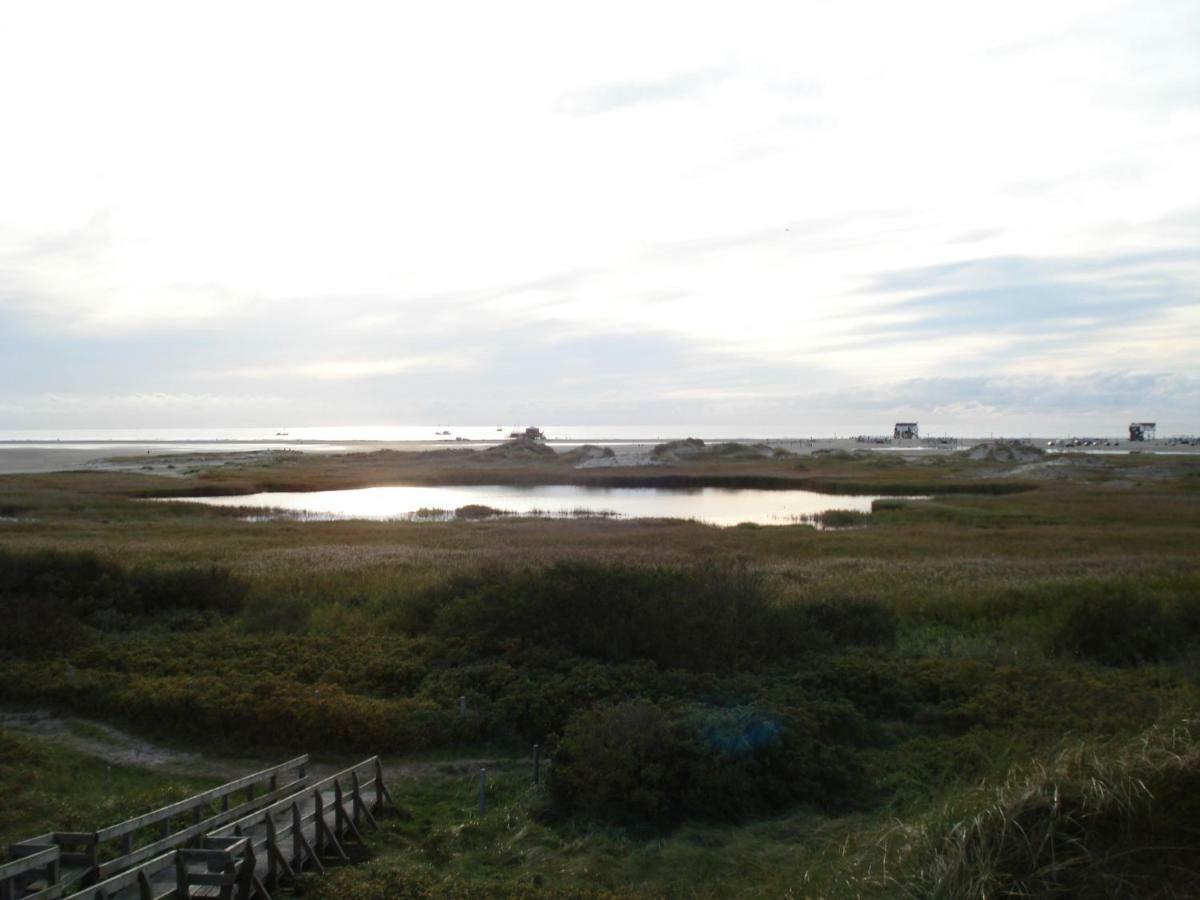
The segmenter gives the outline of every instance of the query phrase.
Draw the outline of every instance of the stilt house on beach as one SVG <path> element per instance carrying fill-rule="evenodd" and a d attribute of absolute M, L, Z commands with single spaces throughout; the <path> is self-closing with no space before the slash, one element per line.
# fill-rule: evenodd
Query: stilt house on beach
<path fill-rule="evenodd" d="M 1152 422 L 1135 422 L 1129 424 L 1129 441 L 1139 441 L 1154 440 L 1156 433 L 1156 423 Z"/>
<path fill-rule="evenodd" d="M 894 425 L 893 439 L 919 439 L 919 430 L 917 422 L 901 422 Z"/>

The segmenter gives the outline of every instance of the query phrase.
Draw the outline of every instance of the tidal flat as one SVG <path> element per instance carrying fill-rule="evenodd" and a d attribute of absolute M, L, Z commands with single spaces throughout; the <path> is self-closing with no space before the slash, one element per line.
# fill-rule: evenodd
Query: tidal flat
<path fill-rule="evenodd" d="M 304 751 L 330 761 L 378 752 L 391 764 L 437 759 L 392 787 L 407 816 L 385 821 L 375 860 L 310 882 L 311 896 L 961 897 L 986 895 L 1188 897 L 1200 890 L 1196 831 L 1200 749 L 1194 734 L 1200 691 L 1200 457 L 1060 455 L 1008 461 L 953 453 L 706 454 L 649 465 L 578 466 L 554 454 L 437 448 L 422 452 L 254 453 L 160 473 L 104 469 L 0 475 L 0 699 L 6 708 L 85 717 L 209 757 L 278 761 Z M 243 510 L 145 498 L 491 484 L 768 490 L 928 500 L 881 499 L 854 528 L 819 530 L 804 524 L 720 527 L 668 518 L 244 521 Z M 0 781 L 13 800 L 0 815 L 0 845 L 53 828 L 104 825 L 98 766 L 80 751 L 7 729 L 0 737 Z M 179 785 L 134 765 L 113 782 L 112 807 L 135 811 L 178 796 Z M 494 759 L 487 811 L 477 810 L 477 772 L 460 760 Z M 528 762 L 534 743 L 548 760 L 544 782 L 532 786 Z"/>

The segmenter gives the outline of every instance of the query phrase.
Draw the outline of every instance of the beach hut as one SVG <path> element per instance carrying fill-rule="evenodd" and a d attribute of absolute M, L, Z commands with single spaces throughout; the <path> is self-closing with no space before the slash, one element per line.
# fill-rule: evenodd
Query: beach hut
<path fill-rule="evenodd" d="M 1152 422 L 1135 422 L 1129 424 L 1129 441 L 1139 441 L 1154 440 L 1156 435 L 1156 423 Z"/>
<path fill-rule="evenodd" d="M 893 438 L 898 440 L 909 439 L 919 439 L 919 430 L 917 422 L 897 422 L 894 427 Z"/>

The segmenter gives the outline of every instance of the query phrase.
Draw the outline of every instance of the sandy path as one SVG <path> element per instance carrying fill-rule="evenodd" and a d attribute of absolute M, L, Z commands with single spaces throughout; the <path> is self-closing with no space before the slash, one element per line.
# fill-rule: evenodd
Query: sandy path
<path fill-rule="evenodd" d="M 283 758 L 219 757 L 158 745 L 97 721 L 67 716 L 57 716 L 43 710 L 29 711 L 0 711 L 0 729 L 36 736 L 49 742 L 121 766 L 134 766 L 162 773 L 231 780 L 282 763 Z M 482 766 L 490 770 L 505 769 L 532 761 L 513 758 L 470 758 L 406 761 L 401 759 L 383 760 L 386 780 L 474 774 Z M 320 777 L 335 773 L 358 759 L 334 763 L 312 763 L 309 774 Z"/>

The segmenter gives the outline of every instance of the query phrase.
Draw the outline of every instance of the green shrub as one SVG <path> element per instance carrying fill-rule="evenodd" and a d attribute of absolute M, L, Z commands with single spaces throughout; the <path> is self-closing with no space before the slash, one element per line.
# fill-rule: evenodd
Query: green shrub
<path fill-rule="evenodd" d="M 889 647 L 895 645 L 897 624 L 895 615 L 877 602 L 866 600 L 847 600 L 835 602 L 826 602 L 800 606 L 804 616 L 811 630 L 824 634 L 837 646 L 862 646 Z"/>
<path fill-rule="evenodd" d="M 741 566 L 715 566 L 701 570 L 676 570 L 562 561 L 546 569 L 488 573 L 458 581 L 451 600 L 438 608 L 430 629 L 437 637 L 462 641 L 476 653 L 498 653 L 517 643 L 533 646 L 558 647 L 568 652 L 616 662 L 650 659 L 662 666 L 704 670 L 745 668 L 768 658 L 792 655 L 811 646 L 794 611 L 774 605 L 760 579 Z"/>
<path fill-rule="evenodd" d="M 150 568 L 131 570 L 87 552 L 43 551 L 21 554 L 0 550 L 0 595 L 59 601 L 70 615 L 82 618 L 110 609 L 127 616 L 142 616 L 177 610 L 212 611 L 228 615 L 240 609 L 248 589 L 244 581 L 217 567 Z"/>
<path fill-rule="evenodd" d="M 1169 610 L 1160 599 L 1141 596 L 1128 584 L 1099 584 L 1077 603 L 1052 639 L 1055 655 L 1087 659 L 1113 666 L 1139 665 L 1167 659 L 1179 651 L 1193 633 L 1189 617 L 1178 610 Z"/>
<path fill-rule="evenodd" d="M 840 509 L 829 509 L 816 514 L 814 518 L 821 525 L 826 528 L 845 528 L 866 525 L 870 520 L 870 514 L 854 510 Z"/>
<path fill-rule="evenodd" d="M 71 616 L 67 605 L 61 600 L 18 596 L 0 597 L 0 622 L 4 623 L 0 631 L 0 654 L 33 658 L 48 656 L 74 649 L 86 643 L 90 636 L 89 630 Z"/>
<path fill-rule="evenodd" d="M 256 634 L 299 634 L 307 631 L 312 619 L 313 613 L 312 603 L 306 598 L 292 594 L 279 594 L 269 593 L 254 597 L 251 602 L 247 603 L 241 617 L 242 626 L 249 632 Z"/>
<path fill-rule="evenodd" d="M 662 667 L 702 671 L 741 671 L 842 644 L 884 646 L 894 643 L 895 618 L 884 608 L 861 600 L 818 607 L 777 602 L 761 577 L 742 565 L 717 563 L 690 569 L 644 568 L 609 564 L 561 562 L 547 568 L 512 571 L 487 570 L 399 598 L 386 617 L 414 635 L 425 631 L 444 641 L 462 644 L 473 657 L 514 652 L 514 648 L 553 648 L 565 653 L 616 662 L 650 660 Z"/>
<path fill-rule="evenodd" d="M 814 723 L 793 712 L 786 714 L 747 707 L 717 708 L 693 705 L 675 707 L 642 700 L 595 707 L 576 716 L 565 728 L 551 768 L 548 791 L 555 811 L 564 814 L 579 814 L 617 823 L 668 826 L 685 818 L 735 820 L 805 804 L 826 808 L 845 806 L 861 793 L 862 775 L 852 751 L 818 740 Z"/>

